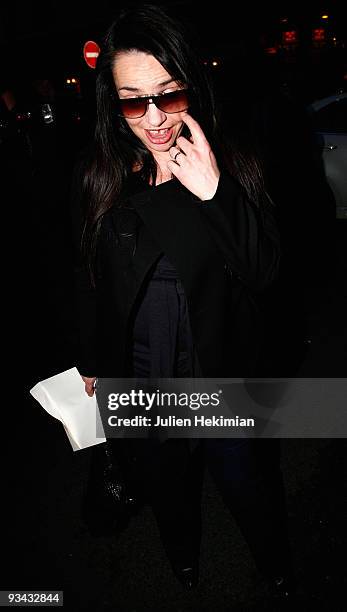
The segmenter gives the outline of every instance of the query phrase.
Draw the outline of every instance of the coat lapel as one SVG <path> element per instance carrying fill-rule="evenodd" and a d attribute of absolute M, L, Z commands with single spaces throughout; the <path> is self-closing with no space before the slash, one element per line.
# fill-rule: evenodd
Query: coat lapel
<path fill-rule="evenodd" d="M 115 262 L 120 262 L 121 268 L 121 282 L 126 284 L 125 293 L 128 297 L 127 304 L 127 309 L 130 309 L 143 282 L 148 272 L 160 255 L 161 251 L 159 245 L 155 242 L 140 218 L 137 211 L 137 206 L 141 207 L 143 199 L 147 197 L 146 194 L 149 188 L 143 181 L 133 179 L 130 186 L 123 194 L 121 199 L 122 203 L 121 207 L 114 207 L 111 211 L 113 230 L 120 243 L 117 255 L 114 259 Z M 119 292 L 119 286 L 115 289 Z M 136 209 L 134 205 L 136 202 Z"/>

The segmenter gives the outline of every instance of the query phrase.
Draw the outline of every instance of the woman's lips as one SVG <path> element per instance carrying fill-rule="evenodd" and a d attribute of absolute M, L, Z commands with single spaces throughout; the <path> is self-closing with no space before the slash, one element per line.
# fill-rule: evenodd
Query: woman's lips
<path fill-rule="evenodd" d="M 149 141 L 154 144 L 164 144 L 168 142 L 171 138 L 173 133 L 173 128 L 171 127 L 172 128 L 168 128 L 156 130 L 145 130 L 146 135 Z"/>

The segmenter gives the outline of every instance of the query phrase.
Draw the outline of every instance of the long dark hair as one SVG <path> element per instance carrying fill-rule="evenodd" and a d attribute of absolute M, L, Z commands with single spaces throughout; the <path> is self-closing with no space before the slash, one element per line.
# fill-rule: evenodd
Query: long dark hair
<path fill-rule="evenodd" d="M 103 216 L 117 201 L 130 175 L 136 167 L 143 180 L 155 184 L 157 166 L 152 154 L 132 132 L 123 118 L 117 116 L 116 107 L 118 97 L 112 75 L 112 67 L 118 53 L 136 50 L 153 55 L 175 80 L 189 88 L 191 104 L 189 111 L 199 123 L 217 157 L 218 162 L 225 165 L 242 183 L 251 197 L 257 201 L 257 191 L 261 191 L 262 183 L 261 169 L 255 160 L 245 158 L 234 150 L 224 137 L 218 123 L 216 106 L 212 87 L 197 50 L 197 45 L 192 44 L 193 36 L 185 27 L 160 7 L 148 4 L 122 10 L 107 32 L 97 61 L 96 90 L 96 126 L 92 153 L 85 166 L 82 191 L 85 208 L 85 223 L 82 241 L 83 250 L 93 277 L 93 264 L 100 225 Z"/>

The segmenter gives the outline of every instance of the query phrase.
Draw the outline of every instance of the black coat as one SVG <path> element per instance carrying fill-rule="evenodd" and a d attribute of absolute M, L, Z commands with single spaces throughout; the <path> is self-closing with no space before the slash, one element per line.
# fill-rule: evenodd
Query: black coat
<path fill-rule="evenodd" d="M 86 376 L 122 377 L 130 375 L 132 328 L 136 306 L 141 297 L 145 282 L 160 254 L 164 252 L 175 267 L 182 282 L 186 294 L 193 337 L 202 373 L 206 377 L 234 377 L 256 375 L 255 367 L 261 336 L 261 321 L 257 297 L 277 276 L 280 256 L 278 235 L 271 204 L 258 208 L 248 199 L 238 182 L 227 173 L 222 171 L 216 195 L 210 200 L 202 203 L 175 179 L 154 187 L 146 186 L 139 178 L 134 178 L 127 194 L 122 198 L 122 206 L 113 206 L 103 217 L 98 243 L 96 290 L 92 288 L 83 265 L 76 265 L 77 317 L 79 332 L 79 346 L 76 364 L 80 373 Z"/>

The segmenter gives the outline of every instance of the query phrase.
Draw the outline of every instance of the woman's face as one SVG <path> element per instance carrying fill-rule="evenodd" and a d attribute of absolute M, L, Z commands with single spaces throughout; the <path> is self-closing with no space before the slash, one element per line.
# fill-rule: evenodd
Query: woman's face
<path fill-rule="evenodd" d="M 150 54 L 135 50 L 128 52 L 123 52 L 117 55 L 113 67 L 112 73 L 119 98 L 126 98 L 172 92 L 181 88 L 160 63 Z M 139 118 L 132 119 L 126 118 L 129 127 L 133 132 L 153 154 L 156 159 L 163 157 L 169 157 L 168 151 L 174 144 L 184 125 L 182 118 L 186 111 L 174 113 L 166 113 L 161 110 L 153 103 L 148 103 L 146 114 Z"/>

